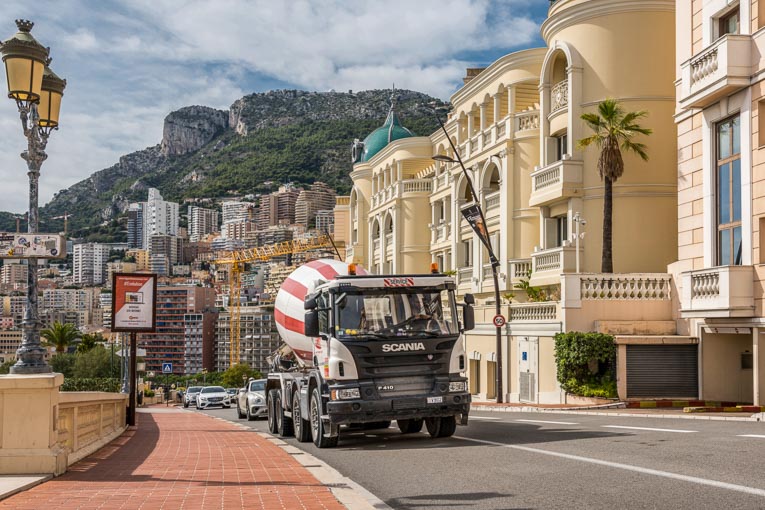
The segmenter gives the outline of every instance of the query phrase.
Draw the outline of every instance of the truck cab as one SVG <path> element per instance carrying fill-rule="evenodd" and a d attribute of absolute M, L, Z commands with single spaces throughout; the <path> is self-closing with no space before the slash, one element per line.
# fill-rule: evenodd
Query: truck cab
<path fill-rule="evenodd" d="M 439 274 L 422 275 L 372 276 L 340 276 L 316 288 L 305 300 L 305 335 L 314 338 L 314 365 L 321 376 L 314 382 L 321 396 L 321 424 L 322 432 L 331 436 L 338 433 L 340 425 L 389 423 L 395 419 L 403 433 L 419 432 L 424 422 L 432 437 L 447 437 L 453 434 L 457 423 L 467 424 L 471 400 L 464 374 L 466 362 L 462 332 L 473 327 L 472 299 L 466 299 L 460 324 L 453 279 Z M 305 410 L 312 418 L 315 411 L 308 406 Z"/>

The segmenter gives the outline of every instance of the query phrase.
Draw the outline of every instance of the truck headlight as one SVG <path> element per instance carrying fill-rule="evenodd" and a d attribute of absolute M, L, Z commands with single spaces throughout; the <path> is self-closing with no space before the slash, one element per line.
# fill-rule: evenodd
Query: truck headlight
<path fill-rule="evenodd" d="M 452 381 L 449 385 L 449 391 L 452 392 L 462 392 L 466 391 L 466 381 Z"/>
<path fill-rule="evenodd" d="M 331 399 L 333 400 L 360 399 L 360 392 L 359 388 L 347 388 L 345 389 L 331 390 Z"/>

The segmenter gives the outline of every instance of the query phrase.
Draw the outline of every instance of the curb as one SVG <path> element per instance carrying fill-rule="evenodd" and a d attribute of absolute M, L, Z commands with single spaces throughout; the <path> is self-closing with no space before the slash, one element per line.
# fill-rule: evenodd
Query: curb
<path fill-rule="evenodd" d="M 684 407 L 683 412 L 688 413 L 722 412 L 729 413 L 760 413 L 765 412 L 765 406 L 744 406 L 741 405 L 737 406 L 720 406 L 714 407 L 710 406 Z"/>
<path fill-rule="evenodd" d="M 625 409 L 625 402 L 614 402 L 616 403 L 585 406 L 555 407 L 543 407 L 520 405 L 497 405 L 477 403 L 471 403 L 471 411 L 513 412 L 547 412 L 572 411 L 606 409 Z"/>
<path fill-rule="evenodd" d="M 632 409 L 674 408 L 699 407 L 728 408 L 738 407 L 740 404 L 736 402 L 714 401 L 690 400 L 647 400 L 645 401 L 626 402 L 626 407 Z"/>
<path fill-rule="evenodd" d="M 765 421 L 765 412 L 746 417 L 740 416 L 710 416 L 703 413 L 667 414 L 659 412 L 652 413 L 648 412 L 644 413 L 630 412 L 610 412 L 605 410 L 587 409 L 558 409 L 527 407 L 498 407 L 494 408 L 487 406 L 481 406 L 481 409 L 471 408 L 471 411 L 500 412 L 523 412 L 553 414 L 580 415 L 622 417 L 641 418 L 668 419 L 688 419 L 718 421 L 735 421 L 754 422 Z"/>
<path fill-rule="evenodd" d="M 48 481 L 54 477 L 49 474 L 47 475 L 6 475 L 0 476 L 0 501 L 16 494 L 27 490 L 33 487 Z"/>

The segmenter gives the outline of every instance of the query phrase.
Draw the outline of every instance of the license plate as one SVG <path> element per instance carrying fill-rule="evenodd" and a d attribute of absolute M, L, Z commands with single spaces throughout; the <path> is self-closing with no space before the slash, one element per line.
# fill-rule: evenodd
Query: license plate
<path fill-rule="evenodd" d="M 441 403 L 443 402 L 443 398 L 442 396 L 439 396 L 435 397 L 427 397 L 427 403 L 430 404 Z"/>

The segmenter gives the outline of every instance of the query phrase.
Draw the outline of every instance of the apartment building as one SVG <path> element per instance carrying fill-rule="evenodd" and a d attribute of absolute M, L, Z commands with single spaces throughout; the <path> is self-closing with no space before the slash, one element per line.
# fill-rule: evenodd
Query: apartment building
<path fill-rule="evenodd" d="M 146 349 L 146 371 L 162 372 L 162 362 L 172 362 L 174 373 L 183 374 L 186 366 L 186 334 L 187 330 L 186 317 L 190 316 L 188 330 L 194 330 L 195 339 L 199 337 L 196 332 L 198 323 L 202 325 L 201 339 L 209 338 L 211 328 L 214 323 L 205 317 L 216 313 L 214 308 L 215 298 L 215 291 L 211 288 L 192 286 L 159 286 L 157 290 L 157 304 L 156 331 L 152 333 L 142 333 L 138 335 L 139 347 Z M 200 314 L 204 316 L 201 322 L 195 318 Z"/>
<path fill-rule="evenodd" d="M 220 219 L 220 214 L 218 211 L 190 205 L 188 208 L 188 226 L 189 240 L 192 242 L 197 242 L 201 240 L 206 236 L 212 233 L 219 231 Z"/>
<path fill-rule="evenodd" d="M 699 391 L 702 398 L 765 404 L 765 349 L 761 335 L 764 296 L 762 264 L 765 258 L 765 166 L 763 157 L 765 144 L 765 65 L 760 57 L 765 48 L 765 1 L 689 0 L 677 3 L 676 28 L 676 111 L 678 150 L 678 261 L 669 268 L 678 289 L 679 303 L 676 317 L 685 334 L 698 339 Z"/>
<path fill-rule="evenodd" d="M 154 235 L 162 235 L 177 236 L 179 225 L 179 204 L 174 202 L 165 201 L 159 191 L 154 188 L 149 188 L 147 202 L 143 203 L 143 248 L 150 248 L 151 237 Z"/>
<path fill-rule="evenodd" d="M 88 286 L 101 285 L 106 282 L 107 274 L 107 265 L 109 258 L 110 251 L 115 247 L 111 244 L 91 243 L 74 244 L 73 261 L 73 280 L 76 285 Z"/>
<path fill-rule="evenodd" d="M 184 314 L 185 340 L 184 356 L 185 360 L 184 370 L 185 374 L 200 374 L 203 370 L 212 371 L 216 370 L 214 357 L 216 325 L 218 317 L 218 312 L 210 312 L 204 313 L 197 312 Z"/>
<path fill-rule="evenodd" d="M 566 330 L 599 331 L 616 334 L 620 358 L 618 370 L 620 393 L 626 396 L 667 396 L 650 384 L 650 374 L 663 383 L 663 391 L 680 391 L 676 396 L 697 396 L 687 380 L 672 379 L 672 369 L 662 370 L 656 359 L 666 355 L 686 363 L 696 340 L 679 335 L 672 318 L 672 281 L 666 267 L 676 260 L 677 173 L 674 112 L 674 1 L 643 2 L 618 0 L 558 0 L 550 4 L 549 16 L 540 28 L 547 47 L 510 53 L 483 69 L 468 70 L 463 87 L 453 94 L 444 131 L 416 137 L 396 114 L 394 105 L 383 126 L 354 146 L 353 186 L 347 204 L 335 206 L 336 237 L 346 245 L 346 260 L 360 262 L 376 273 L 423 273 L 436 261 L 442 270 L 455 270 L 459 294 L 475 294 L 478 327 L 466 337 L 470 386 L 477 399 L 496 399 L 497 366 L 502 361 L 503 401 L 564 403 L 567 397 L 557 382 L 553 335 Z M 597 149 L 581 150 L 576 142 L 589 134 L 579 117 L 607 98 L 619 99 L 625 109 L 649 112 L 640 124 L 653 130 L 653 135 L 638 140 L 647 145 L 649 163 L 625 153 L 625 175 L 614 184 L 614 274 L 600 274 L 604 186 L 597 173 Z M 501 353 L 496 348 L 494 280 L 488 252 L 461 214 L 463 208 L 477 202 L 483 210 L 493 252 L 499 260 L 500 311 L 509 320 L 502 331 Z M 546 301 L 533 302 L 515 286 L 525 281 L 545 292 Z M 577 217 L 586 219 L 588 236 L 575 239 Z M 461 160 L 464 165 L 432 161 L 434 153 Z M 691 345 L 676 356 L 664 343 Z M 469 175 L 476 195 L 471 192 L 464 172 Z"/>
<path fill-rule="evenodd" d="M 130 203 L 127 214 L 127 240 L 129 249 L 141 249 L 145 248 L 144 241 L 144 203 Z"/>
<path fill-rule="evenodd" d="M 1 269 L 0 270 L 0 284 L 12 286 L 19 284 L 27 285 L 27 264 L 23 263 L 20 261 L 13 261 L 9 259 L 5 260 Z"/>
<path fill-rule="evenodd" d="M 238 349 L 239 357 L 239 362 L 259 371 L 264 375 L 269 372 L 267 357 L 279 347 L 281 341 L 276 330 L 272 310 L 261 307 L 250 307 L 244 306 L 239 308 L 240 318 L 240 337 Z M 216 327 L 215 357 L 216 363 L 216 370 L 223 371 L 231 366 L 230 313 L 226 311 L 219 315 Z"/>
<path fill-rule="evenodd" d="M 317 181 L 306 189 L 300 191 L 295 203 L 295 223 L 304 227 L 309 228 L 315 226 L 316 222 L 316 217 L 319 211 L 329 211 L 334 207 L 336 192 L 325 183 Z"/>

